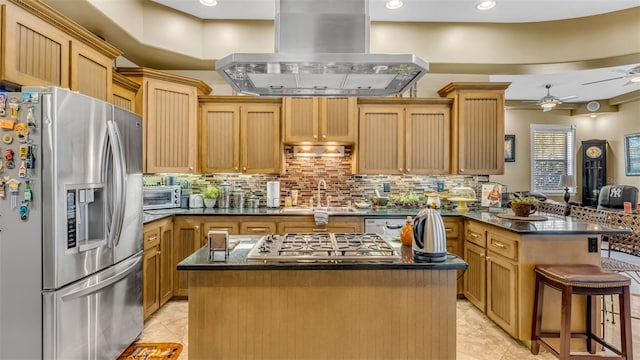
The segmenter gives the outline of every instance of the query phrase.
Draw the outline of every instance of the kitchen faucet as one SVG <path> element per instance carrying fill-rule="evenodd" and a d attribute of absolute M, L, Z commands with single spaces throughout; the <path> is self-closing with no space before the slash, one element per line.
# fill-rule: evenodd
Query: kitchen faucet
<path fill-rule="evenodd" d="M 325 190 L 327 190 L 327 186 L 325 181 L 324 179 L 320 179 L 318 183 L 317 190 L 317 207 L 320 208 L 321 206 L 321 197 L 320 192 L 321 188 L 321 184 L 323 185 Z M 327 207 L 328 205 L 328 200 L 327 202 Z"/>

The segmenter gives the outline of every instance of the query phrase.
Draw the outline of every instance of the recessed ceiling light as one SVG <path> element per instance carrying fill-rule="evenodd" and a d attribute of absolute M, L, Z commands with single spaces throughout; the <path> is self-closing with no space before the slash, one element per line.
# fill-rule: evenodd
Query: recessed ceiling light
<path fill-rule="evenodd" d="M 403 6 L 403 2 L 400 0 L 390 0 L 386 2 L 386 8 L 391 9 L 397 9 Z"/>
<path fill-rule="evenodd" d="M 202 5 L 209 6 L 216 6 L 217 4 L 217 0 L 200 0 L 200 2 Z"/>
<path fill-rule="evenodd" d="M 476 8 L 479 10 L 488 10 L 493 8 L 494 6 L 495 8 L 496 2 L 493 0 L 484 0 L 477 3 Z"/>

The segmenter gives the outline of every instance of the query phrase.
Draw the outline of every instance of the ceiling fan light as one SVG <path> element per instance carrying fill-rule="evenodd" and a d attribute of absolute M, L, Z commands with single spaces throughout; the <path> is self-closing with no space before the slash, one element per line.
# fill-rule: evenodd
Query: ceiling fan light
<path fill-rule="evenodd" d="M 217 4 L 217 0 L 200 0 L 200 3 L 205 6 L 216 6 Z"/>
<path fill-rule="evenodd" d="M 631 82 L 637 83 L 640 82 L 640 75 L 636 76 L 630 79 L 630 83 Z"/>
<path fill-rule="evenodd" d="M 393 10 L 397 9 L 403 6 L 403 2 L 400 0 L 390 0 L 386 2 L 386 8 Z"/>
<path fill-rule="evenodd" d="M 476 6 L 477 9 L 483 11 L 493 9 L 491 8 L 495 7 L 496 3 L 494 0 L 485 0 L 478 2 Z"/>
<path fill-rule="evenodd" d="M 557 104 L 554 102 L 548 102 L 540 104 L 541 107 L 546 109 L 547 108 L 552 108 L 556 106 Z"/>

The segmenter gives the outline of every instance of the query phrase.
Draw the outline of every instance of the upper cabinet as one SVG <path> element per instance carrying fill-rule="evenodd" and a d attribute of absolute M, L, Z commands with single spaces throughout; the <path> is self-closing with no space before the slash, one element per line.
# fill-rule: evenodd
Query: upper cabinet
<path fill-rule="evenodd" d="M 143 120 L 144 166 L 144 172 L 151 173 L 165 173 L 169 172 L 184 173 L 197 173 L 197 129 L 198 95 L 208 94 L 212 89 L 202 81 L 145 68 L 118 68 L 118 72 L 141 85 L 136 98 L 135 112 L 142 114 Z"/>
<path fill-rule="evenodd" d="M 451 115 L 451 174 L 481 175 L 504 174 L 504 91 L 511 83 L 456 83 L 449 84 L 438 91 L 440 96 L 453 99 L 453 103 Z"/>
<path fill-rule="evenodd" d="M 132 112 L 136 112 L 140 109 L 136 109 L 136 97 L 140 88 L 140 84 L 124 76 L 117 72 L 113 72 L 112 77 L 112 103 L 115 105 Z"/>
<path fill-rule="evenodd" d="M 111 101 L 112 69 L 113 60 L 122 53 L 90 32 L 71 21 L 46 5 L 38 1 L 25 1 L 9 0 L 0 2 L 3 12 L 3 19 L 0 29 L 3 38 L 1 81 L 7 88 L 17 88 L 21 86 L 56 86 L 65 87 L 102 100 Z"/>
<path fill-rule="evenodd" d="M 242 97 L 200 96 L 200 164 L 202 173 L 231 172 L 240 172 L 250 174 L 280 174 L 282 161 L 282 147 L 280 139 L 280 119 L 281 99 L 273 99 Z"/>
<path fill-rule="evenodd" d="M 357 98 L 306 98 L 283 98 L 284 143 L 292 144 L 307 143 L 323 143 L 330 142 L 340 144 L 350 144 L 355 142 L 357 117 Z"/>
<path fill-rule="evenodd" d="M 424 175 L 449 174 L 450 100 L 442 99 L 413 99 L 409 100 L 391 99 L 362 99 L 359 108 L 359 131 L 357 165 L 357 172 L 361 174 L 405 174 Z"/>

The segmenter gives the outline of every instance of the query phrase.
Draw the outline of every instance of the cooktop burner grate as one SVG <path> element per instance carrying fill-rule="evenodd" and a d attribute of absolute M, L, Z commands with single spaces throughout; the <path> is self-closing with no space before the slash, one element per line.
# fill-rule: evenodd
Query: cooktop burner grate
<path fill-rule="evenodd" d="M 333 261 L 339 262 L 348 261 L 391 261 L 401 258 L 395 249 L 378 234 L 372 233 L 294 233 L 282 235 L 267 235 L 260 239 L 249 253 L 246 259 L 253 260 L 310 262 Z"/>

